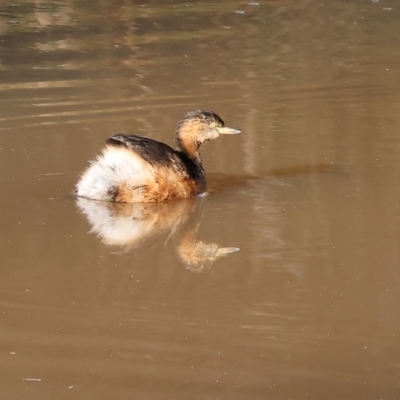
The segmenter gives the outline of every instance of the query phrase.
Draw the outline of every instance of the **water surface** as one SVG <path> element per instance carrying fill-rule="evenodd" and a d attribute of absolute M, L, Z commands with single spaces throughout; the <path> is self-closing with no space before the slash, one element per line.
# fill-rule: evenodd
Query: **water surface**
<path fill-rule="evenodd" d="M 0 7 L 0 132 L 1 194 L 0 345 L 0 399 L 130 398 L 145 399 L 398 399 L 400 395 L 399 236 L 400 121 L 398 111 L 400 99 L 399 7 L 396 1 L 293 1 L 244 2 L 177 2 L 3 1 Z M 200 108 L 213 108 L 229 126 L 242 130 L 242 135 L 217 139 L 204 148 L 204 162 L 208 177 L 210 195 L 206 198 L 155 207 L 115 206 L 76 200 L 72 194 L 76 179 L 110 135 L 119 132 L 142 134 L 172 144 L 176 122 L 188 111 Z"/>

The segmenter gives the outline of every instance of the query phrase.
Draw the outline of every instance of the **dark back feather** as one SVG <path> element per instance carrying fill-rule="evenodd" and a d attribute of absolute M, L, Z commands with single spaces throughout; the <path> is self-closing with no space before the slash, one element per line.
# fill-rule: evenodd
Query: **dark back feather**
<path fill-rule="evenodd" d="M 127 147 L 142 157 L 147 162 L 152 165 L 161 164 L 165 166 L 169 166 L 177 160 L 176 152 L 169 146 L 161 142 L 149 138 L 132 135 L 128 135 L 120 133 L 109 138 L 106 142 L 108 145 Z"/>
<path fill-rule="evenodd" d="M 205 176 L 203 167 L 194 162 L 185 154 L 179 151 L 175 151 L 169 146 L 161 142 L 149 138 L 133 135 L 128 135 L 120 133 L 109 138 L 106 142 L 109 145 L 126 147 L 138 154 L 143 160 L 155 167 L 159 166 L 160 167 L 170 168 L 182 175 L 194 179 L 201 185 L 205 185 Z"/>

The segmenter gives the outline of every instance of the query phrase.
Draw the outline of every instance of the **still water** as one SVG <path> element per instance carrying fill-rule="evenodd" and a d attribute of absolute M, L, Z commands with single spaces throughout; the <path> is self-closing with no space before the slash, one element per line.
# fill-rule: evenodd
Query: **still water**
<path fill-rule="evenodd" d="M 0 316 L 0 399 L 326 399 L 395 400 L 400 398 L 400 111 L 400 4 L 394 0 L 317 1 L 313 0 L 207 1 L 201 2 L 161 1 L 2 1 L 0 5 L 0 217 L 1 221 Z M 211 107 L 231 126 L 241 130 L 241 135 L 220 138 L 203 148 L 210 195 L 206 198 L 157 206 L 117 206 L 75 199 L 72 191 L 79 174 L 100 149 L 108 136 L 118 132 L 141 134 L 172 144 L 176 123 L 187 111 Z"/>

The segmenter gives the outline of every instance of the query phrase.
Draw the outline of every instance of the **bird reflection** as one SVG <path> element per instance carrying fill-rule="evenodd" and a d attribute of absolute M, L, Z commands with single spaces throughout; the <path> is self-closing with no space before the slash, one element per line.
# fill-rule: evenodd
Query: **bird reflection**
<path fill-rule="evenodd" d="M 221 247 L 216 243 L 203 241 L 197 238 L 201 218 L 204 199 L 196 199 L 157 204 L 121 204 L 91 200 L 83 198 L 77 198 L 76 204 L 80 210 L 86 217 L 91 226 L 90 233 L 96 234 L 104 244 L 109 245 L 120 246 L 126 251 L 143 246 L 158 236 L 167 235 L 166 242 L 175 237 L 179 236 L 176 252 L 182 263 L 189 269 L 200 272 L 205 268 L 209 267 L 218 259 L 240 249 L 235 247 Z"/>

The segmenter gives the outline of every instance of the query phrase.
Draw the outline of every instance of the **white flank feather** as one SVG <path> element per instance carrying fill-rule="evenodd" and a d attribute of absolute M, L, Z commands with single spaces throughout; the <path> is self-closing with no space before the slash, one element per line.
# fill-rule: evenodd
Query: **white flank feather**
<path fill-rule="evenodd" d="M 155 180 L 155 172 L 151 165 L 145 162 L 141 157 L 131 150 L 121 147 L 107 146 L 95 160 L 91 161 L 91 165 L 87 169 L 82 175 L 76 186 L 76 192 L 78 196 L 96 200 L 110 200 L 110 189 L 119 187 L 122 185 L 127 185 L 136 186 L 145 185 Z"/>

